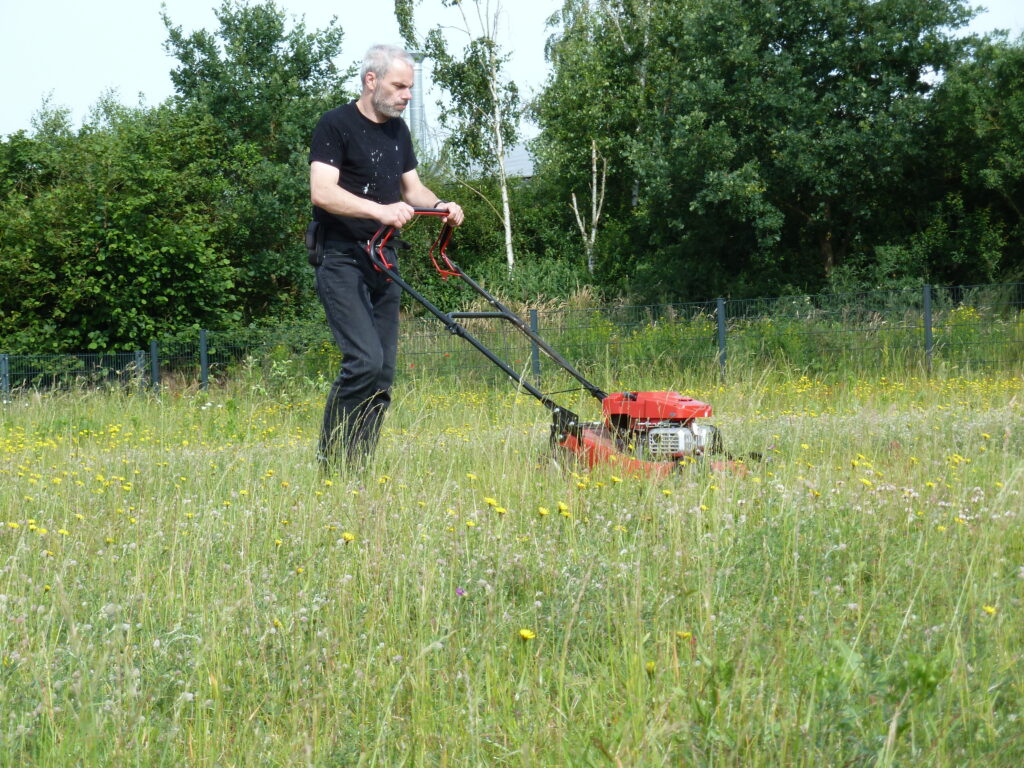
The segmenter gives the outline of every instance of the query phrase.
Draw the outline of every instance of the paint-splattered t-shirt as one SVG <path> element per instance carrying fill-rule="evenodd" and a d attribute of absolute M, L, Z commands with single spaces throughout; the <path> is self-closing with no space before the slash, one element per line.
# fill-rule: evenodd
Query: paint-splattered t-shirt
<path fill-rule="evenodd" d="M 356 195 L 384 205 L 401 201 L 401 175 L 417 167 L 417 161 L 407 124 L 400 118 L 392 118 L 383 123 L 377 123 L 363 116 L 354 101 L 324 113 L 314 130 L 310 147 L 309 162 L 319 161 L 340 169 L 339 186 Z M 356 241 L 367 241 L 380 225 L 377 221 L 333 215 L 314 205 L 313 212 L 314 219 L 328 225 L 335 236 Z"/>

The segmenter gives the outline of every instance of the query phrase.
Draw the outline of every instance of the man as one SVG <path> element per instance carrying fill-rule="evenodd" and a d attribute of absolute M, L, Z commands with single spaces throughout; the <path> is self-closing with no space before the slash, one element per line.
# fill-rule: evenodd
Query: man
<path fill-rule="evenodd" d="M 361 461 L 374 449 L 395 374 L 401 288 L 372 267 L 365 247 L 381 224 L 400 228 L 412 219 L 415 207 L 445 208 L 449 215 L 444 219 L 456 227 L 464 220 L 460 206 L 442 201 L 420 181 L 409 130 L 401 116 L 412 98 L 413 60 L 401 47 L 378 45 L 367 51 L 361 72 L 362 92 L 357 100 L 324 113 L 313 132 L 310 153 L 310 184 L 314 218 L 324 230 L 322 262 L 316 267 L 316 287 L 335 341 L 343 354 L 342 367 L 327 397 L 317 456 L 323 466 L 330 466 L 343 448 L 346 461 Z"/>

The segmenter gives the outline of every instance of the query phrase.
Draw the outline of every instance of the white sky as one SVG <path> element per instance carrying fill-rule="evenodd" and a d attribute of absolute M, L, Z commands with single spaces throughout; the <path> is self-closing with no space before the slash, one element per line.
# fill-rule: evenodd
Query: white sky
<path fill-rule="evenodd" d="M 73 122 L 79 123 L 103 94 L 113 88 L 120 102 L 135 105 L 142 93 L 146 105 L 158 104 L 174 92 L 168 75 L 177 62 L 163 51 L 166 31 L 160 18 L 161 0 L 0 0 L 0 137 L 21 129 L 31 130 L 31 119 L 48 95 L 52 105 L 70 108 Z M 371 43 L 402 43 L 391 0 L 275 0 L 291 16 L 304 18 L 307 29 L 323 29 L 335 14 L 345 32 L 339 69 L 360 60 Z M 543 53 L 547 18 L 561 7 L 561 0 L 488 0 L 492 9 L 499 7 L 499 39 L 512 58 L 507 72 L 526 94 L 543 83 L 547 69 Z M 222 0 L 164 0 L 171 21 L 187 33 L 202 28 L 213 31 L 219 26 L 213 13 Z M 438 23 L 462 24 L 458 9 L 442 8 L 439 0 L 425 0 L 416 9 L 416 30 L 421 36 Z M 428 92 L 425 101 L 429 116 L 437 96 Z M 453 45 L 465 36 L 451 34 Z"/>
<path fill-rule="evenodd" d="M 160 0 L 0 0 L 0 137 L 31 126 L 31 119 L 48 96 L 52 105 L 70 108 L 73 122 L 79 123 L 102 94 L 112 89 L 121 103 L 155 105 L 173 93 L 169 75 L 175 61 L 162 50 L 166 34 L 160 18 Z M 369 45 L 378 42 L 401 43 L 391 0 L 276 0 L 291 15 L 304 17 L 308 29 L 323 28 L 335 14 L 346 32 L 340 64 L 344 67 L 358 60 Z M 548 72 L 542 49 L 548 34 L 544 21 L 561 7 L 561 0 L 501 0 L 499 43 L 513 56 L 507 71 L 526 97 L 539 88 Z M 1024 31 L 1024 2 L 1017 0 L 977 0 L 990 9 L 975 21 L 972 31 L 1008 28 L 1014 37 Z M 213 31 L 217 26 L 213 10 L 221 0 L 165 0 L 171 21 L 187 32 L 202 28 Z M 442 8 L 438 0 L 424 0 L 417 8 L 417 30 L 421 35 L 437 23 L 458 23 L 458 10 Z M 430 118 L 437 95 L 427 92 L 425 102 Z M 488 0 L 493 8 L 500 0 Z"/>

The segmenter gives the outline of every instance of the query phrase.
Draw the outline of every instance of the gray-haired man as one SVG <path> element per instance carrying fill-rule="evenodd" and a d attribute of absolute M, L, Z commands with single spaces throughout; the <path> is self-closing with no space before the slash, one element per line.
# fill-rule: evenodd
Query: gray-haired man
<path fill-rule="evenodd" d="M 456 204 L 442 201 L 418 179 L 417 163 L 408 127 L 400 118 L 412 98 L 413 62 L 408 53 L 398 47 L 378 45 L 368 49 L 362 68 L 362 92 L 359 99 L 324 113 L 314 130 L 309 157 L 311 196 L 314 220 L 323 228 L 323 259 L 316 268 L 316 286 L 330 328 L 343 357 L 341 369 L 327 396 L 317 458 L 328 465 L 335 459 L 341 443 L 349 460 L 363 458 L 373 450 L 386 409 L 395 373 L 401 289 L 370 265 L 365 246 L 381 224 L 400 228 L 412 219 L 415 207 L 445 207 L 450 214 L 445 220 L 456 226 L 463 222 L 463 210 Z"/>

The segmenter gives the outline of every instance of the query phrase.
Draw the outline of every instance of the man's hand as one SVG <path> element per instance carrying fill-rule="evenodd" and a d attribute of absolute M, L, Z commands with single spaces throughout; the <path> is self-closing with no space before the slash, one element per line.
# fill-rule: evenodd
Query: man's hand
<path fill-rule="evenodd" d="M 449 215 L 443 218 L 443 223 L 448 223 L 456 227 L 461 225 L 464 220 L 464 213 L 462 208 L 458 204 L 451 202 L 444 202 L 439 205 L 438 209 L 448 210 Z"/>
<path fill-rule="evenodd" d="M 385 225 L 397 228 L 401 228 L 411 220 L 415 213 L 414 208 L 406 202 L 398 202 L 392 204 L 380 206 L 380 213 L 376 217 L 378 221 Z"/>

